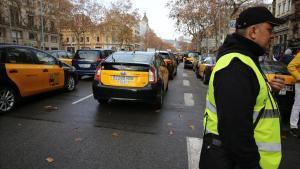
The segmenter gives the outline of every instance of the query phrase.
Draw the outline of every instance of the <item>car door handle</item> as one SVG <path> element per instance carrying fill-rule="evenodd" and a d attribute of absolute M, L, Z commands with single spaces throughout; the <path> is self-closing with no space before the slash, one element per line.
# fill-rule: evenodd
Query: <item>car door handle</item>
<path fill-rule="evenodd" d="M 43 72 L 48 72 L 48 69 L 43 69 Z"/>
<path fill-rule="evenodd" d="M 10 73 L 18 73 L 18 70 L 17 69 L 13 69 L 8 72 Z"/>

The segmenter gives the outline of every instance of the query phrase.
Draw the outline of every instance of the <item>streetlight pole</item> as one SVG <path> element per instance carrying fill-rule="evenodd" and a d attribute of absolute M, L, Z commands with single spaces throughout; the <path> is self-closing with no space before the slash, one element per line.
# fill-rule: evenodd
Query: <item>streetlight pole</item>
<path fill-rule="evenodd" d="M 43 0 L 40 0 L 40 5 L 41 19 L 41 49 L 44 50 L 44 17 L 43 19 L 44 13 L 44 8 L 43 10 L 44 7 Z"/>

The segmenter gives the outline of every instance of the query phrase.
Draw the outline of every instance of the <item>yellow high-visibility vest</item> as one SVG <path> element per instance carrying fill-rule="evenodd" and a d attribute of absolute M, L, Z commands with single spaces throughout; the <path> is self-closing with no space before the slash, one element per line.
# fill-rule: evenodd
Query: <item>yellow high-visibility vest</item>
<path fill-rule="evenodd" d="M 260 157 L 260 166 L 264 169 L 277 169 L 280 163 L 282 154 L 281 153 L 280 121 L 279 116 L 280 116 L 277 105 L 275 101 L 263 76 L 254 62 L 251 58 L 245 55 L 238 53 L 230 53 L 221 57 L 217 62 L 214 68 L 209 82 L 209 86 L 206 98 L 206 107 L 205 111 L 206 115 L 203 121 L 204 127 L 206 127 L 206 133 L 212 133 L 218 135 L 218 122 L 217 111 L 214 94 L 214 87 L 213 85 L 215 73 L 223 69 L 229 65 L 234 58 L 238 59 L 251 68 L 255 73 L 259 83 L 260 89 L 259 93 L 256 99 L 256 103 L 253 109 L 253 123 L 254 123 L 260 111 L 264 108 L 264 112 L 259 120 L 255 129 L 254 130 L 254 138 L 259 151 Z M 232 103 L 232 107 L 233 106 L 239 103 Z"/>

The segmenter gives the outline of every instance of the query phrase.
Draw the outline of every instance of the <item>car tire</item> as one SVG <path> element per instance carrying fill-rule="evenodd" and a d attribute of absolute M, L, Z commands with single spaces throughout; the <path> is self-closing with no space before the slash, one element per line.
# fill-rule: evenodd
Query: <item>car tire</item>
<path fill-rule="evenodd" d="M 8 87 L 0 87 L 0 113 L 8 112 L 14 109 L 16 106 L 20 98 L 16 91 L 12 88 Z"/>
<path fill-rule="evenodd" d="M 184 69 L 188 68 L 186 67 L 188 66 L 184 65 Z"/>
<path fill-rule="evenodd" d="M 108 103 L 108 99 L 97 99 L 98 103 L 102 105 L 104 105 Z"/>
<path fill-rule="evenodd" d="M 207 85 L 208 83 L 209 85 L 209 76 L 206 71 L 205 73 L 204 71 L 203 76 L 203 84 Z"/>
<path fill-rule="evenodd" d="M 67 79 L 65 83 L 65 90 L 69 92 L 75 90 L 75 79 L 71 74 Z"/>
<path fill-rule="evenodd" d="M 154 105 L 155 109 L 160 109 L 162 107 L 163 103 L 163 99 L 164 93 L 162 87 L 161 90 L 156 99 Z"/>

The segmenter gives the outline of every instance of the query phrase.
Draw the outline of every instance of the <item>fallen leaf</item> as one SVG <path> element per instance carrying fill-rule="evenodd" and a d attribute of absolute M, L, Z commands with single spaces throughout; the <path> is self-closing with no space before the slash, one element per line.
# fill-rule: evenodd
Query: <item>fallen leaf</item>
<path fill-rule="evenodd" d="M 193 125 L 188 126 L 193 130 L 195 129 L 195 126 Z"/>
<path fill-rule="evenodd" d="M 51 105 L 43 107 L 48 111 L 51 111 L 58 110 L 58 107 L 52 106 Z"/>
<path fill-rule="evenodd" d="M 75 141 L 78 143 L 82 141 L 82 138 L 75 138 Z"/>
<path fill-rule="evenodd" d="M 113 135 L 111 136 L 115 137 L 119 137 L 119 134 L 115 132 L 111 134 Z"/>
<path fill-rule="evenodd" d="M 172 123 L 167 123 L 168 126 L 172 126 Z"/>
<path fill-rule="evenodd" d="M 51 156 L 50 156 L 46 158 L 46 161 L 49 163 L 51 163 L 55 161 Z"/>
<path fill-rule="evenodd" d="M 169 133 L 169 135 L 173 135 L 174 134 L 173 130 L 170 130 Z"/>

